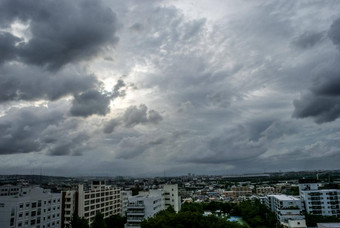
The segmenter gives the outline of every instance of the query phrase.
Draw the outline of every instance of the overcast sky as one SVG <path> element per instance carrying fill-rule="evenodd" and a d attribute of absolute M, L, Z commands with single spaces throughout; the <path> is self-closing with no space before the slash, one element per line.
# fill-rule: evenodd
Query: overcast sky
<path fill-rule="evenodd" d="M 119 0 L 1 0 L 0 5 L 0 174 L 40 174 L 76 176 L 82 175 L 137 176 L 178 175 L 190 173 L 201 174 L 235 174 L 260 172 L 326 169 L 339 169 L 340 159 L 340 1 L 286 1 L 167 0 L 163 1 Z"/>

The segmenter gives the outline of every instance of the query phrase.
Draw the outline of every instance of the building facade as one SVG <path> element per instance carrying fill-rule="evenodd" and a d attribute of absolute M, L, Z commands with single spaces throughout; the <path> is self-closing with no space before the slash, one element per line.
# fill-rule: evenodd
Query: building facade
<path fill-rule="evenodd" d="M 61 228 L 61 193 L 51 193 L 50 190 L 43 189 L 39 187 L 28 187 L 26 188 L 21 188 L 17 190 L 18 194 L 16 195 L 12 195 L 0 196 L 0 228 L 19 228 L 23 227 L 28 228 Z"/>
<path fill-rule="evenodd" d="M 288 223 L 289 220 L 302 220 L 305 218 L 303 214 L 303 205 L 301 199 L 300 199 L 296 197 L 284 195 L 267 195 L 265 202 L 268 208 L 276 214 L 278 221 L 285 223 Z"/>
<path fill-rule="evenodd" d="M 176 184 L 172 184 L 174 185 L 164 185 L 162 189 L 163 189 L 163 198 L 164 208 L 166 208 L 170 206 L 172 206 L 175 211 L 178 212 L 180 211 L 181 207 L 181 198 L 178 194 L 178 185 Z"/>
<path fill-rule="evenodd" d="M 132 196 L 128 198 L 129 202 L 127 208 L 127 223 L 125 224 L 125 228 L 133 228 L 140 227 L 142 220 L 147 218 L 152 217 L 157 213 L 163 209 L 162 196 L 163 191 L 161 190 L 154 190 L 147 193 L 144 193 L 136 196 Z"/>
<path fill-rule="evenodd" d="M 304 201 L 305 205 L 306 212 L 310 214 L 328 216 L 333 216 L 340 217 L 340 190 L 336 189 L 325 189 L 323 190 L 313 190 L 301 191 L 301 195 Z"/>
<path fill-rule="evenodd" d="M 106 185 L 104 181 L 93 181 L 89 187 L 85 189 L 83 185 L 78 185 L 77 190 L 66 191 L 62 193 L 63 198 L 62 200 L 63 216 L 62 223 L 63 227 L 67 227 L 70 223 L 73 213 L 75 213 L 80 217 L 82 217 L 88 220 L 89 224 L 91 224 L 96 214 L 100 212 L 104 215 L 104 218 L 108 218 L 112 215 L 116 215 L 121 213 L 121 209 L 120 207 L 121 203 L 120 198 L 120 189 L 113 186 Z"/>
<path fill-rule="evenodd" d="M 126 216 L 127 209 L 129 201 L 128 200 L 129 197 L 132 196 L 132 191 L 121 191 L 121 197 L 120 195 L 121 203 L 121 216 Z"/>

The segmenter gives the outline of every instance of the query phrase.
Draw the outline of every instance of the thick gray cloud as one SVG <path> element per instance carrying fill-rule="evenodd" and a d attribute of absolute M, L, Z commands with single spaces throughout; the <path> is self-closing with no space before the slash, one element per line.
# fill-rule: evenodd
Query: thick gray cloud
<path fill-rule="evenodd" d="M 149 149 L 161 144 L 165 142 L 165 138 L 155 136 L 151 135 L 144 135 L 146 136 L 134 137 L 128 137 L 124 138 L 119 142 L 117 151 L 115 153 L 117 158 L 121 158 L 126 159 L 134 158 L 142 154 Z"/>
<path fill-rule="evenodd" d="M 27 100 L 25 101 L 46 99 L 47 100 L 57 100 L 64 96 L 73 94 L 96 87 L 99 83 L 97 79 L 92 75 L 82 75 L 81 73 L 73 72 L 62 72 L 52 75 L 48 72 L 42 71 L 36 67 L 28 67 L 18 64 L 14 65 L 5 65 L 0 68 L 0 102 L 3 102 L 17 100 Z"/>
<path fill-rule="evenodd" d="M 0 64 L 8 60 L 14 59 L 16 56 L 16 49 L 15 44 L 21 40 L 10 33 L 6 32 L 0 32 Z"/>
<path fill-rule="evenodd" d="M 123 115 L 111 120 L 106 122 L 104 125 L 103 132 L 106 134 L 111 134 L 115 129 L 117 126 L 122 125 L 128 128 L 131 128 L 139 124 L 158 124 L 161 120 L 162 122 L 163 118 L 157 111 L 153 110 L 148 110 L 147 106 L 145 104 L 141 104 L 139 107 L 135 106 L 131 106 L 126 109 Z"/>
<path fill-rule="evenodd" d="M 336 66 L 331 65 L 331 70 L 324 70 L 320 76 L 314 82 L 314 84 L 309 93 L 305 94 L 298 100 L 294 100 L 294 105 L 295 109 L 293 115 L 294 117 L 299 118 L 303 118 L 310 117 L 315 119 L 315 122 L 319 123 L 330 122 L 336 120 L 340 115 L 340 69 Z"/>
<path fill-rule="evenodd" d="M 305 95 L 299 100 L 295 100 L 294 103 L 295 109 L 293 115 L 294 117 L 299 118 L 311 117 L 314 118 L 316 123 L 321 123 L 333 121 L 337 119 L 340 115 L 340 101 L 338 97 L 319 96 L 311 93 Z"/>
<path fill-rule="evenodd" d="M 305 32 L 296 38 L 292 43 L 298 47 L 305 49 L 306 48 L 311 48 L 320 42 L 324 36 L 324 32 Z"/>
<path fill-rule="evenodd" d="M 335 1 L 330 2 L 318 1 L 308 2 L 284 1 L 279 4 L 266 0 L 246 2 L 242 1 L 216 1 L 212 4 L 205 1 L 197 1 L 194 7 L 184 1 L 150 1 L 148 5 L 136 0 L 92 2 L 88 0 L 61 1 L 59 6 L 52 1 L 6 1 L 1 1 L 0 26 L 1 71 L 0 78 L 0 117 L 3 145 L 21 145 L 22 151 L 31 152 L 12 155 L 17 149 L 1 156 L 3 163 L 0 169 L 7 172 L 18 167 L 44 167 L 54 174 L 73 175 L 75 162 L 80 165 L 76 175 L 160 175 L 166 170 L 167 175 L 181 175 L 188 172 L 200 174 L 216 174 L 308 169 L 338 168 L 339 108 L 339 46 L 338 31 L 340 4 Z M 35 112 L 40 114 L 30 129 L 18 116 L 20 112 L 35 105 Z M 62 114 L 61 119 L 56 118 L 56 125 L 44 121 L 49 111 Z M 17 122 L 22 122 L 17 128 L 23 130 L 32 129 L 31 136 L 14 131 Z M 16 135 L 19 143 L 15 144 L 9 139 L 11 134 Z M 322 125 L 303 119 L 309 117 Z M 62 103 L 63 109 L 55 108 Z M 12 106 L 20 109 L 10 111 Z M 118 30 L 117 17 L 121 24 Z"/>
<path fill-rule="evenodd" d="M 28 64 L 32 64 L 41 66 L 45 66 L 50 69 L 57 69 L 66 64 L 75 61 L 83 59 L 87 59 L 97 54 L 104 45 L 109 43 L 114 44 L 118 39 L 115 35 L 118 26 L 116 17 L 112 10 L 104 6 L 101 1 L 77 0 L 73 1 L 61 0 L 57 5 L 54 1 L 14 0 L 6 0 L 0 2 L 0 26 L 9 27 L 15 20 L 29 24 L 29 31 L 31 36 L 27 42 L 22 42 L 13 49 L 13 45 L 8 46 L 12 49 L 6 52 L 12 55 L 2 56 L 2 61 L 10 60 L 14 53 L 21 60 Z M 1 45 L 14 43 L 19 39 L 11 35 L 8 40 L 0 39 Z"/>
<path fill-rule="evenodd" d="M 75 95 L 70 111 L 71 115 L 76 116 L 86 117 L 90 116 L 94 114 L 101 115 L 105 115 L 110 111 L 109 106 L 111 99 L 110 94 L 109 94 L 95 90 L 89 90 L 79 94 Z"/>
<path fill-rule="evenodd" d="M 112 98 L 120 97 L 124 97 L 126 95 L 126 91 L 122 89 L 126 87 L 126 86 L 125 82 L 121 79 L 119 79 L 115 85 L 113 89 L 113 91 L 111 97 L 112 95 Z"/>
<path fill-rule="evenodd" d="M 23 153 L 36 152 L 40 151 L 44 148 L 41 141 L 41 132 L 51 125 L 56 125 L 63 121 L 63 113 L 56 110 L 52 112 L 46 108 L 36 108 L 32 107 L 18 110 L 13 109 L 9 111 L 7 115 L 0 118 L 0 135 L 0 154 L 6 154 Z"/>
<path fill-rule="evenodd" d="M 328 35 L 330 39 L 331 39 L 335 46 L 336 45 L 339 49 L 340 41 L 340 18 L 336 20 L 332 23 L 332 24 L 328 32 Z"/>
<path fill-rule="evenodd" d="M 135 106 L 130 106 L 125 112 L 123 116 L 123 121 L 125 126 L 128 127 L 132 127 L 138 124 L 145 124 L 150 123 L 155 124 L 159 123 L 162 119 L 162 117 L 157 111 L 153 110 L 148 110 L 147 106 L 143 104 L 142 103 L 139 107 Z"/>
<path fill-rule="evenodd" d="M 120 125 L 120 123 L 117 119 L 113 119 L 109 121 L 105 124 L 103 131 L 105 134 L 109 134 L 113 132 L 116 127 Z"/>
<path fill-rule="evenodd" d="M 294 105 L 295 109 L 293 115 L 294 117 L 298 118 L 302 118 L 309 117 L 314 118 L 316 123 L 321 123 L 330 122 L 336 120 L 340 115 L 340 69 L 338 66 L 339 54 L 334 60 L 326 65 L 327 68 L 324 67 L 319 70 L 318 75 L 308 93 L 304 94 L 299 100 L 294 100 Z M 328 32 L 328 36 L 332 41 L 339 49 L 340 39 L 340 19 L 333 22 Z"/>
<path fill-rule="evenodd" d="M 72 102 L 72 106 L 70 110 L 71 115 L 76 116 L 88 117 L 95 114 L 105 116 L 110 110 L 109 106 L 111 101 L 112 100 L 118 97 L 125 97 L 125 90 L 121 89 L 126 86 L 123 80 L 119 79 L 115 85 L 112 92 L 100 91 L 96 88 L 89 90 L 83 92 L 78 94 L 75 94 Z"/>
<path fill-rule="evenodd" d="M 86 131 L 77 132 L 79 127 L 79 121 L 71 119 L 66 119 L 63 106 L 56 108 L 39 106 L 41 107 L 31 107 L 19 109 L 12 109 L 7 112 L 6 115 L 0 118 L 0 127 L 1 131 L 0 136 L 0 154 L 12 154 L 23 153 L 40 152 L 51 156 L 72 155 L 81 155 L 83 151 L 85 151 L 87 146 L 86 144 L 89 137 Z"/>

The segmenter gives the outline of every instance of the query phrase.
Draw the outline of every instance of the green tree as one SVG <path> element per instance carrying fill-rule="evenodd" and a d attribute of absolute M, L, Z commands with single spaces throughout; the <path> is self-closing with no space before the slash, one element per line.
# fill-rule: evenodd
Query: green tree
<path fill-rule="evenodd" d="M 71 221 L 71 228 L 89 228 L 88 221 L 84 218 L 80 218 L 77 214 L 73 214 Z"/>
<path fill-rule="evenodd" d="M 124 228 L 124 224 L 126 223 L 126 217 L 123 217 L 119 215 L 113 215 L 111 216 L 106 219 L 105 220 L 107 227 L 108 228 Z"/>
<path fill-rule="evenodd" d="M 104 215 L 102 213 L 98 212 L 95 216 L 93 221 L 91 225 L 91 228 L 107 228 L 107 227 L 106 223 L 104 219 Z"/>
<path fill-rule="evenodd" d="M 335 223 L 340 222 L 340 218 L 338 218 L 335 216 L 330 216 L 314 215 L 306 213 L 305 215 L 306 223 L 307 226 L 316 227 L 317 225 L 317 223 Z"/>

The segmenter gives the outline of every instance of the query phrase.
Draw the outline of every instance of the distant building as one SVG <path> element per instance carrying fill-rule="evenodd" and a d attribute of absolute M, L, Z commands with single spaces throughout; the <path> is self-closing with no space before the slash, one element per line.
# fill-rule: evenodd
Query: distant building
<path fill-rule="evenodd" d="M 256 194 L 259 195 L 263 195 L 274 194 L 275 192 L 275 188 L 273 187 L 268 186 L 266 187 L 260 187 L 256 188 Z"/>
<path fill-rule="evenodd" d="M 252 194 L 252 189 L 250 187 L 246 186 L 232 186 L 229 192 L 230 193 L 226 195 L 228 196 L 232 196 L 230 197 L 236 198 L 240 196 L 251 196 Z"/>
<path fill-rule="evenodd" d="M 103 214 L 105 219 L 106 218 L 113 215 L 121 214 L 121 210 L 120 205 L 121 205 L 120 196 L 120 189 L 113 186 L 107 185 L 106 186 L 105 181 L 93 181 L 88 189 L 84 189 L 84 185 L 78 185 L 78 188 L 75 190 L 66 191 L 62 193 L 62 204 L 63 212 L 62 223 L 62 227 L 67 227 L 70 223 L 72 217 L 75 212 L 79 217 L 83 217 L 88 220 L 89 224 L 91 224 L 96 214 L 99 212 Z"/>
<path fill-rule="evenodd" d="M 162 200 L 162 195 L 163 191 L 161 190 L 152 190 L 152 191 L 135 196 L 131 196 L 128 198 L 129 202 L 128 206 L 127 207 L 127 223 L 125 224 L 125 228 L 133 228 L 140 227 L 142 220 L 151 217 L 153 217 L 155 214 L 163 209 Z"/>
<path fill-rule="evenodd" d="M 50 190 L 39 188 L 41 187 L 29 187 L 25 188 L 13 187 L 6 186 L 9 194 L 0 196 L 0 228 L 19 228 L 23 227 L 28 228 L 38 227 L 43 228 L 61 228 L 61 193 L 51 193 Z M 16 191 L 15 195 L 11 194 Z"/>
<path fill-rule="evenodd" d="M 282 195 L 267 195 L 265 202 L 268 208 L 276 214 L 278 221 L 285 223 L 288 223 L 289 220 L 302 220 L 305 218 L 303 214 L 303 205 L 301 199 L 292 196 Z"/>

